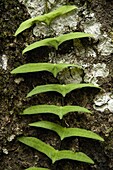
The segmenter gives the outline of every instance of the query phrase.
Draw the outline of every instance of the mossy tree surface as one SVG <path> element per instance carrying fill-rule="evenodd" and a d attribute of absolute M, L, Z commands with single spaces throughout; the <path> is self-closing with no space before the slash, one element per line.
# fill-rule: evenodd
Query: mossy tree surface
<path fill-rule="evenodd" d="M 59 80 L 54 78 L 52 74 L 48 74 L 47 72 L 35 74 L 34 76 L 29 72 L 29 79 L 25 74 L 21 75 L 12 76 L 10 73 L 11 70 L 22 64 L 38 61 L 36 62 L 49 62 L 49 49 L 44 46 L 43 50 L 39 49 L 33 51 L 23 57 L 21 52 L 26 46 L 25 42 L 32 43 L 34 42 L 34 38 L 32 34 L 32 28 L 24 32 L 16 38 L 13 36 L 17 28 L 21 22 L 29 18 L 30 18 L 25 7 L 17 1 L 7 0 L 1 0 L 0 10 L 2 15 L 1 20 L 0 29 L 2 31 L 0 36 L 1 40 L 0 77 L 0 92 L 1 96 L 0 109 L 0 122 L 1 126 L 0 135 L 0 165 L 1 163 L 0 170 L 6 169 L 11 170 L 17 169 L 18 170 L 23 170 L 29 167 L 42 167 L 49 168 L 51 163 L 49 159 L 42 154 L 25 146 L 24 146 L 15 140 L 17 137 L 23 134 L 29 136 L 33 133 L 35 137 L 39 136 L 39 138 L 47 143 L 50 143 L 56 149 L 62 147 L 58 136 L 52 132 L 41 129 L 41 130 L 29 128 L 28 124 L 34 121 L 44 120 L 53 121 L 57 123 L 59 122 L 59 118 L 51 115 L 45 116 L 46 115 L 41 115 L 23 118 L 18 115 L 25 107 L 23 106 L 29 106 L 37 104 L 46 104 L 44 103 L 52 104 L 57 103 L 58 105 L 67 104 L 80 105 L 88 108 L 93 111 L 93 115 L 94 116 L 80 113 L 67 115 L 64 122 L 64 118 L 61 126 L 72 127 L 79 127 L 88 129 L 92 129 L 103 136 L 106 136 L 104 145 L 98 142 L 95 142 L 91 140 L 76 138 L 71 139 L 72 143 L 71 144 L 70 139 L 66 139 L 66 143 L 62 149 L 68 149 L 77 150 L 79 148 L 90 156 L 94 156 L 95 166 L 76 162 L 72 162 L 63 160 L 58 163 L 57 167 L 53 166 L 52 169 L 66 170 L 70 170 L 78 168 L 78 170 L 92 169 L 93 170 L 113 169 L 113 163 L 112 159 L 113 149 L 113 145 L 112 141 L 113 135 L 111 128 L 113 127 L 111 113 L 107 112 L 103 113 L 105 114 L 92 110 L 93 100 L 96 93 L 95 90 L 79 90 L 75 93 L 68 94 L 66 98 L 62 102 L 62 98 L 58 93 L 44 94 L 45 95 L 40 94 L 38 98 L 34 96 L 34 99 L 26 99 L 26 94 L 34 87 L 38 84 L 39 85 L 52 82 L 53 83 L 59 83 Z M 103 24 L 102 29 L 109 32 L 111 28 L 112 19 L 111 12 L 108 17 L 108 12 L 104 11 L 111 11 L 113 6 L 111 2 L 106 2 L 94 0 L 92 3 L 88 1 L 87 9 L 91 8 L 97 15 L 99 21 Z M 99 56 L 93 60 L 89 58 L 80 58 L 84 61 L 87 60 L 87 62 L 104 62 L 108 65 L 111 70 L 111 76 L 110 76 L 104 80 L 104 89 L 111 89 L 113 82 L 112 78 L 113 68 L 112 56 L 110 55 L 106 57 Z M 8 58 L 7 69 L 8 70 L 4 70 L 1 65 L 3 65 L 3 54 Z M 67 51 L 70 50 L 71 43 L 68 42 L 68 48 L 66 47 Z M 60 54 L 66 54 L 61 46 Z M 82 6 L 85 1 L 81 1 Z M 47 133 L 49 134 L 47 138 Z"/>

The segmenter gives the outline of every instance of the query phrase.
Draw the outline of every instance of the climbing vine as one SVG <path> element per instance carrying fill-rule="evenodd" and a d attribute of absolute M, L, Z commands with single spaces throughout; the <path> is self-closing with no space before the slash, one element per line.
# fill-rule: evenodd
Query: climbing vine
<path fill-rule="evenodd" d="M 94 161 L 88 156 L 85 153 L 81 152 L 76 152 L 69 150 L 57 150 L 48 144 L 35 137 L 27 137 L 23 136 L 18 138 L 19 141 L 43 153 L 51 159 L 53 165 L 56 161 L 60 161 L 62 159 L 68 159 L 94 164 Z M 101 141 L 104 141 L 104 139 L 95 133 L 85 129 L 77 128 L 69 128 L 63 127 L 60 125 L 56 123 L 42 120 L 42 121 L 30 123 L 29 126 L 39 128 L 43 128 L 51 130 L 58 134 L 61 140 L 65 140 L 65 138 L 73 136 L 74 137 L 78 136 L 81 137 L 89 138 Z M 61 121 L 65 115 L 70 113 L 71 112 L 84 112 L 88 114 L 92 113 L 86 108 L 78 106 L 70 106 L 72 105 L 64 106 L 51 105 L 43 104 L 45 105 L 41 105 L 29 106 L 31 107 L 25 109 L 20 115 L 26 116 L 24 115 L 42 114 L 46 114 L 51 113 L 51 114 L 59 116 L 60 120 Z M 66 68 L 73 67 L 77 68 L 82 69 L 79 65 L 62 63 L 63 64 L 49 63 L 29 63 L 20 66 L 14 69 L 11 73 L 14 74 L 27 73 L 31 72 L 32 74 L 35 72 L 47 71 L 52 73 L 55 78 L 57 77 L 57 74 Z M 67 93 L 69 93 L 74 90 L 86 87 L 89 88 L 89 87 L 94 88 L 101 88 L 92 84 L 82 83 L 78 84 L 74 83 L 71 84 L 49 84 L 37 86 L 33 89 L 27 94 L 27 97 L 31 97 L 40 93 L 50 92 L 53 91 L 57 92 L 61 94 L 63 99 L 65 97 Z M 50 38 L 46 38 L 29 45 L 23 50 L 23 54 L 32 50 L 39 47 L 45 46 L 49 46 L 54 47 L 57 51 L 58 49 L 60 44 L 64 42 L 69 40 L 87 37 L 92 37 L 93 35 L 82 32 L 72 32 L 70 33 L 61 35 L 57 37 Z M 19 33 L 20 33 L 26 29 L 30 28 L 33 24 L 39 22 L 43 22 L 47 24 L 48 25 L 50 25 L 53 20 L 57 17 L 61 16 L 73 10 L 77 9 L 77 7 L 72 5 L 66 5 L 58 8 L 56 10 L 46 14 L 29 19 L 25 21 L 20 25 L 15 34 L 16 37 Z M 29 168 L 25 170 L 46 170 L 46 168 L 32 167 Z"/>

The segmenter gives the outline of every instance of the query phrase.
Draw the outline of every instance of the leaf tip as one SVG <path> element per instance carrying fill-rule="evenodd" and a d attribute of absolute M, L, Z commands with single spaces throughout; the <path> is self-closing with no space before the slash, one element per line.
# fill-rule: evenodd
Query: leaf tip
<path fill-rule="evenodd" d="M 90 164 L 94 164 L 94 162 L 90 157 Z"/>
<path fill-rule="evenodd" d="M 15 37 L 20 33 L 19 28 L 18 28 L 14 34 Z"/>
<path fill-rule="evenodd" d="M 56 79 L 57 76 L 57 73 L 55 72 L 54 71 L 53 75 Z"/>
<path fill-rule="evenodd" d="M 22 52 L 22 56 L 25 52 L 25 48 Z"/>
<path fill-rule="evenodd" d="M 26 98 L 30 97 L 29 92 L 26 97 Z"/>
<path fill-rule="evenodd" d="M 53 157 L 52 159 L 52 163 L 53 165 L 56 161 Z"/>
<path fill-rule="evenodd" d="M 60 121 L 63 117 L 63 115 L 59 115 Z"/>
<path fill-rule="evenodd" d="M 21 137 L 17 137 L 17 140 L 21 142 L 23 137 L 24 136 L 19 136 Z"/>
<path fill-rule="evenodd" d="M 13 70 L 9 73 L 14 74 L 14 70 Z"/>
<path fill-rule="evenodd" d="M 29 92 L 26 97 L 27 98 L 32 96 L 31 92 Z"/>
<path fill-rule="evenodd" d="M 61 141 L 65 138 L 60 136 Z"/>
<path fill-rule="evenodd" d="M 105 138 L 100 137 L 99 140 L 102 142 L 106 141 L 103 139 Z"/>
<path fill-rule="evenodd" d="M 16 37 L 18 34 L 17 29 L 13 36 Z"/>

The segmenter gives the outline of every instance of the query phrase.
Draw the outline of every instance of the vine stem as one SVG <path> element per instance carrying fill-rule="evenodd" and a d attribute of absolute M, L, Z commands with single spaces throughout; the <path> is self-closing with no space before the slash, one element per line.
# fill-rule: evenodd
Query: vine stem
<path fill-rule="evenodd" d="M 54 59 L 53 57 L 52 62 L 58 63 L 57 62 L 57 60 L 58 50 L 54 49 L 54 57 L 53 55 Z M 45 3 L 45 13 L 48 13 L 48 0 L 46 0 Z M 55 163 L 55 165 L 53 165 L 55 170 L 59 169 L 58 168 L 58 163 Z M 61 105 L 64 106 L 64 97 L 62 97 L 61 101 Z M 60 140 L 59 149 L 61 149 L 62 142 Z M 51 29 L 49 24 L 47 32 L 48 31 Z"/>

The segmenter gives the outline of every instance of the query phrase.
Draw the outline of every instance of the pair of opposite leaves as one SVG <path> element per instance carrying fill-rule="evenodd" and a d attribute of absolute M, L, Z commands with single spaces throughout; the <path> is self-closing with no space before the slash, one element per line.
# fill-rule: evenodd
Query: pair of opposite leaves
<path fill-rule="evenodd" d="M 65 5 L 60 7 L 54 11 L 50 12 L 50 13 L 35 17 L 36 18 L 32 18 L 25 21 L 20 25 L 15 34 L 15 36 L 17 35 L 26 29 L 30 27 L 35 23 L 40 22 L 45 22 L 49 26 L 52 21 L 52 20 L 59 16 L 63 15 L 77 8 L 76 6 L 70 5 Z M 68 40 L 69 40 L 77 38 L 91 37 L 94 35 L 90 34 L 89 34 L 81 32 L 73 32 L 71 33 L 62 35 L 57 37 L 51 38 L 47 38 L 43 40 L 41 40 L 32 44 L 27 46 L 23 51 L 22 53 L 24 54 L 25 53 L 36 48 L 43 46 L 51 46 L 55 48 L 57 50 L 59 45 Z"/>
<path fill-rule="evenodd" d="M 53 147 L 48 144 L 47 144 L 39 139 L 34 137 L 19 137 L 18 140 L 23 143 L 39 151 L 40 152 L 41 152 L 47 156 L 52 160 L 52 164 L 53 164 L 57 161 L 63 159 L 68 159 L 84 162 L 92 164 L 94 164 L 93 160 L 85 154 L 81 152 L 75 152 L 68 150 L 57 150 L 53 148 Z"/>
<path fill-rule="evenodd" d="M 56 18 L 72 11 L 78 8 L 74 5 L 65 5 L 63 6 L 62 6 L 53 11 L 46 14 L 35 17 L 27 20 L 21 23 L 19 27 L 15 33 L 15 37 L 16 36 L 23 31 L 29 28 L 34 24 L 39 22 L 43 22 L 48 25 L 50 25 L 52 21 Z"/>

